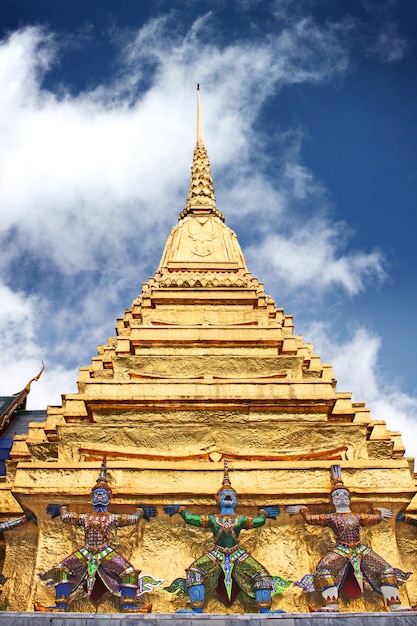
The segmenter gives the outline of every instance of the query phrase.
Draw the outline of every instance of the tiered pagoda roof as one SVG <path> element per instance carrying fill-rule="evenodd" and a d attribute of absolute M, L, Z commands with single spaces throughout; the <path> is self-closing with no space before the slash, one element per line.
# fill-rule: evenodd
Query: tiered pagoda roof
<path fill-rule="evenodd" d="M 57 533 L 45 517 L 43 505 L 58 495 L 62 501 L 75 503 L 79 510 L 88 506 L 89 492 L 105 452 L 116 505 L 133 505 L 147 500 L 159 507 L 167 502 L 187 502 L 199 506 L 213 506 L 224 456 L 228 457 L 240 506 L 251 507 L 263 504 L 306 503 L 319 511 L 329 494 L 329 466 L 336 461 L 342 465 L 345 483 L 351 489 L 353 506 L 388 505 L 395 510 L 417 511 L 416 484 L 399 433 L 388 430 L 384 421 L 372 419 L 366 404 L 352 402 L 351 393 L 338 391 L 332 366 L 322 362 L 311 344 L 294 332 L 293 319 L 266 294 L 262 283 L 249 272 L 235 233 L 224 222 L 224 215 L 217 209 L 209 162 L 203 138 L 199 92 L 197 134 L 187 203 L 168 237 L 157 273 L 142 285 L 141 292 L 117 323 L 116 334 L 100 347 L 90 365 L 81 368 L 77 393 L 64 395 L 62 406 L 49 407 L 46 422 L 29 426 L 29 434 L 15 438 L 11 454 L 15 474 L 11 488 L 18 500 L 41 515 L 44 533 Z M 294 567 L 308 572 L 308 553 L 317 560 L 321 548 L 284 518 L 256 546 L 261 563 L 278 562 L 283 576 L 295 577 Z M 162 573 L 166 579 L 180 575 L 175 566 L 181 553 L 186 566 L 190 561 L 190 545 L 174 540 L 175 531 L 158 519 L 151 523 L 154 535 L 131 556 L 155 573 L 163 562 L 170 571 Z M 156 612 L 171 612 L 168 600 L 162 597 L 153 603 Z M 59 561 L 58 549 L 48 542 L 50 563 Z M 288 602 L 297 607 L 301 601 L 295 590 L 288 595 Z M 302 542 L 309 546 L 305 554 L 299 551 Z M 45 593 L 36 586 L 35 595 Z"/>

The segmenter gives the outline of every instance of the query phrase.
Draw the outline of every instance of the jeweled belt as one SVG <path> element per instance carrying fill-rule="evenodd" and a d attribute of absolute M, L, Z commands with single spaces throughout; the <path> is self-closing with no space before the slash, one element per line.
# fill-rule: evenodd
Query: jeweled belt
<path fill-rule="evenodd" d="M 102 560 L 102 559 L 110 554 L 114 549 L 110 546 L 106 546 L 102 547 L 98 552 L 97 549 L 92 549 L 88 546 L 84 546 L 78 550 L 87 560 L 91 559 L 91 555 L 95 555 L 98 560 Z"/>
<path fill-rule="evenodd" d="M 216 550 L 222 553 L 222 554 L 229 555 L 233 554 L 236 550 L 243 549 L 238 545 L 236 545 L 230 548 L 220 546 L 215 544 L 213 548 L 213 550 Z"/>

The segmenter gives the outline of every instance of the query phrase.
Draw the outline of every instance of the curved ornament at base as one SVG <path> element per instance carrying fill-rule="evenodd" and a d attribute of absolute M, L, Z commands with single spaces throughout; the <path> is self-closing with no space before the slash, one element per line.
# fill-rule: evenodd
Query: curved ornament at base
<path fill-rule="evenodd" d="M 294 581 L 292 580 L 288 580 L 276 575 L 272 575 L 272 580 L 273 586 L 271 596 L 272 597 L 283 594 Z"/>
<path fill-rule="evenodd" d="M 186 583 L 186 579 L 180 577 L 173 580 L 169 586 L 163 588 L 163 590 L 173 594 L 175 597 L 179 597 L 183 595 L 186 595 L 187 591 Z"/>
<path fill-rule="evenodd" d="M 152 576 L 148 574 L 144 574 L 139 576 L 138 581 L 138 588 L 136 594 L 137 598 L 145 593 L 151 592 L 163 582 L 163 579 L 157 579 Z"/>

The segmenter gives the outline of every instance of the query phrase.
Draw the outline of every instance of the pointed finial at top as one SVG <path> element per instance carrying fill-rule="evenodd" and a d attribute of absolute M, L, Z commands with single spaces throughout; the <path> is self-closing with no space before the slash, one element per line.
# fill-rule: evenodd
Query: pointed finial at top
<path fill-rule="evenodd" d="M 193 157 L 190 185 L 186 205 L 184 209 L 179 215 L 180 220 L 191 214 L 196 215 L 211 215 L 219 218 L 224 222 L 224 216 L 221 212 L 217 210 L 208 156 L 203 137 L 202 120 L 200 98 L 200 85 L 197 83 L 197 141 Z"/>
<path fill-rule="evenodd" d="M 236 493 L 235 489 L 232 487 L 229 475 L 229 468 L 228 461 L 226 457 L 224 457 L 223 462 L 224 460 L 224 465 L 223 480 L 222 485 L 218 491 L 216 495 L 216 500 L 218 500 L 221 491 L 226 490 L 234 491 Z"/>
<path fill-rule="evenodd" d="M 347 491 L 349 491 L 345 486 L 342 478 L 341 467 L 339 464 L 337 465 L 332 465 L 330 469 L 331 472 L 332 492 L 338 489 L 344 489 Z"/>
<path fill-rule="evenodd" d="M 107 471 L 107 455 L 104 453 L 100 469 L 100 473 L 98 479 L 97 477 L 96 483 L 93 487 L 91 491 L 96 491 L 94 490 L 105 488 L 111 493 L 112 490 L 108 484 Z"/>
<path fill-rule="evenodd" d="M 197 145 L 205 144 L 204 143 L 203 133 L 202 116 L 201 112 L 200 91 L 200 86 L 201 85 L 197 84 Z"/>
<path fill-rule="evenodd" d="M 229 474 L 229 467 L 227 458 L 225 456 L 224 461 L 224 470 L 223 485 L 222 483 L 223 488 L 231 487 L 231 484 Z"/>

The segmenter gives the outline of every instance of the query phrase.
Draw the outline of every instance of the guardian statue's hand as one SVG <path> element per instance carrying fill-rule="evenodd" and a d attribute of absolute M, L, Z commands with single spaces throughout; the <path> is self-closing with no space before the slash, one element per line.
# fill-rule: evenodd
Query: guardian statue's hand
<path fill-rule="evenodd" d="M 261 513 L 263 512 L 266 516 L 266 517 L 271 519 L 275 519 L 280 516 L 280 509 L 278 506 L 270 505 L 265 505 L 267 506 L 263 506 L 259 507 L 259 512 Z"/>
<path fill-rule="evenodd" d="M 376 510 L 379 510 L 381 513 L 381 519 L 385 521 L 391 519 L 393 516 L 393 511 L 390 509 L 389 509 L 382 507 L 377 507 Z"/>
<path fill-rule="evenodd" d="M 289 515 L 295 515 L 300 513 L 301 509 L 306 508 L 306 506 L 304 505 L 289 505 L 283 510 Z"/>
<path fill-rule="evenodd" d="M 172 516 L 179 512 L 179 510 L 185 505 L 177 504 L 175 505 L 165 505 L 163 511 L 164 509 L 164 513 L 170 516 Z"/>
<path fill-rule="evenodd" d="M 53 519 L 59 516 L 60 514 L 60 510 L 63 506 L 67 506 L 66 505 L 58 504 L 48 504 L 46 508 L 46 512 L 51 515 L 51 519 Z"/>
<path fill-rule="evenodd" d="M 152 506 L 148 505 L 141 504 L 136 508 L 143 511 L 143 518 L 147 521 L 151 520 L 150 519 L 150 518 L 157 517 L 158 513 L 156 508 Z"/>

